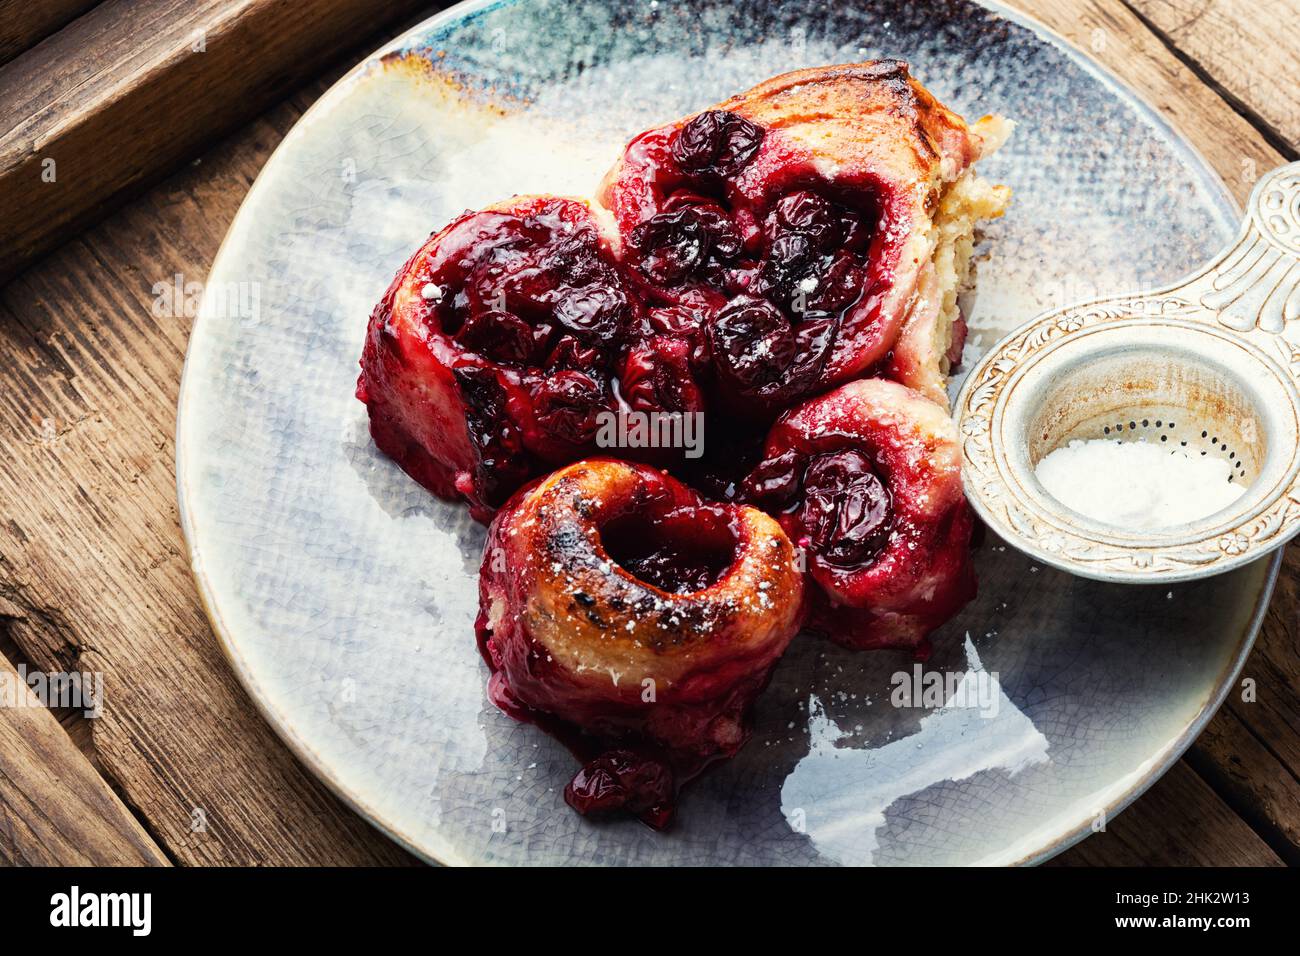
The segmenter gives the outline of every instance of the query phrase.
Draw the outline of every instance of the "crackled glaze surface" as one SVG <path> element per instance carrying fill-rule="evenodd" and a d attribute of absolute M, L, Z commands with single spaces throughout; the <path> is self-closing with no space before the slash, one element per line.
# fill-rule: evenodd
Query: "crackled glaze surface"
<path fill-rule="evenodd" d="M 1234 230 L 1233 208 L 1201 161 L 1117 85 L 1026 25 L 969 3 L 692 3 L 520 2 L 451 10 L 392 45 L 409 57 L 374 58 L 332 90 L 287 137 L 251 191 L 210 276 L 210 288 L 253 282 L 258 308 L 228 315 L 211 296 L 193 335 L 182 396 L 178 463 L 183 515 L 201 590 L 237 672 L 273 724 L 307 762 L 368 817 L 424 857 L 455 863 L 990 863 L 1042 858 L 1088 830 L 1097 810 L 1119 808 L 1180 753 L 1227 688 L 1249 644 L 1272 570 L 1260 562 L 1210 581 L 1156 589 L 1103 585 L 1037 567 L 990 536 L 977 556 L 981 596 L 940 634 L 926 670 L 984 690 L 986 707 L 898 708 L 890 705 L 892 674 L 913 668 L 906 655 L 857 655 L 805 637 L 797 639 L 758 706 L 755 737 L 736 759 L 707 773 L 685 794 L 677 827 L 659 835 L 632 821 L 595 826 L 568 811 L 560 794 L 574 763 L 556 742 L 491 707 L 472 632 L 481 531 L 460 509 L 434 500 L 374 450 L 352 390 L 367 314 L 397 268 L 427 234 L 465 208 L 530 191 L 589 193 L 627 136 L 794 67 L 888 55 L 904 56 L 939 97 L 968 116 L 998 110 L 1021 121 L 1014 140 L 984 168 L 1017 191 L 1013 211 L 991 228 L 972 320 L 971 355 L 1031 315 L 1072 300 L 1169 281 L 1218 249 Z"/>

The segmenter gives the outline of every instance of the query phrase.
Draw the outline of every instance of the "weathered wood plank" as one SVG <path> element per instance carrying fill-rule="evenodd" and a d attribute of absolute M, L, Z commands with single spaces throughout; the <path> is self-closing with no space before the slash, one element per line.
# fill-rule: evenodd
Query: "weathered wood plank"
<path fill-rule="evenodd" d="M 364 35 L 394 23 L 426 4 L 421 0 L 394 0 L 381 4 L 350 0 L 106 0 L 38 46 L 0 68 L 0 281 L 103 214 L 107 206 L 144 181 L 151 180 L 310 79 Z"/>
<path fill-rule="evenodd" d="M 1143 95 L 1200 150 L 1238 199 L 1243 202 L 1260 175 L 1286 158 L 1261 137 L 1257 129 L 1227 106 L 1223 98 L 1169 51 L 1158 36 L 1146 27 L 1133 11 L 1117 0 L 1012 0 L 1014 5 L 1044 23 L 1108 68 Z M 1275 1 L 1266 5 L 1280 10 L 1286 5 Z M 1270 34 L 1260 38 L 1261 45 L 1270 42 Z M 1293 51 L 1300 43 L 1287 44 Z"/>
<path fill-rule="evenodd" d="M 152 285 L 178 274 L 201 281 L 250 182 L 284 132 L 325 85 L 281 108 L 0 291 L 0 459 L 0 587 L 13 621 L 12 638 L 36 667 L 102 670 L 109 676 L 104 716 L 92 723 L 95 760 L 177 861 L 190 864 L 403 863 L 411 859 L 335 800 L 285 749 L 252 707 L 227 666 L 197 601 L 177 521 L 173 473 L 175 404 L 191 316 L 157 313 Z"/>
<path fill-rule="evenodd" d="M 30 693 L 9 661 L 0 656 L 0 681 L 22 706 L 0 706 L 0 865 L 55 865 L 115 866 L 168 865 L 168 859 L 74 744 L 52 714 Z"/>
<path fill-rule="evenodd" d="M 1288 865 L 1300 865 L 1300 783 L 1270 749 L 1269 742 L 1260 738 L 1238 717 L 1232 704 L 1224 707 L 1201 735 L 1187 756 L 1187 761 Z"/>
<path fill-rule="evenodd" d="M 0 65 L 35 45 L 94 6 L 99 0 L 13 0 L 0 0 Z"/>
<path fill-rule="evenodd" d="M 1294 35 L 1300 13 L 1293 4 L 1247 0 L 1125 0 L 1127 4 L 1209 83 L 1213 86 L 1255 125 L 1275 134 L 1274 145 L 1284 145 L 1292 158 L 1300 154 L 1300 63 L 1293 43 L 1277 42 L 1288 33 Z"/>
<path fill-rule="evenodd" d="M 1143 866 L 1279 866 L 1283 863 L 1260 838 L 1185 762 L 1179 762 L 1133 805 L 1116 818 L 1107 822 L 1105 831 L 1096 833 L 1055 859 L 1048 865 Z"/>

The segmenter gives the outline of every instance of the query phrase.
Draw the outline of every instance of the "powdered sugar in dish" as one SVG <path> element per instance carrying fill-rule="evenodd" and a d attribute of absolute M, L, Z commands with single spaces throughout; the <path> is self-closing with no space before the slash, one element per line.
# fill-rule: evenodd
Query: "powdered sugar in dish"
<path fill-rule="evenodd" d="M 1075 440 L 1043 457 L 1035 469 L 1036 476 L 1050 494 L 1066 506 L 1096 520 L 1128 528 L 1161 528 L 1196 520 L 1231 505 L 1245 492 L 1245 484 L 1233 481 L 1230 462 L 1182 448 L 1168 449 L 1144 441 L 1120 442 L 1110 439 Z"/>

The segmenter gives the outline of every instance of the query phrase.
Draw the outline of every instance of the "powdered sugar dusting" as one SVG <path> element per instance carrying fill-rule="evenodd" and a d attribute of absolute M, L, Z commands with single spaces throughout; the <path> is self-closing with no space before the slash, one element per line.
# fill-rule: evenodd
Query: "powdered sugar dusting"
<path fill-rule="evenodd" d="M 1046 455 L 1034 472 L 1047 491 L 1067 507 L 1100 521 L 1130 528 L 1161 528 L 1196 520 L 1228 507 L 1244 493 L 1246 486 L 1232 481 L 1231 465 L 1226 460 L 1202 454 L 1193 454 L 1182 448 L 1168 449 L 1144 441 L 1120 442 L 1110 439 L 1076 440 Z"/>

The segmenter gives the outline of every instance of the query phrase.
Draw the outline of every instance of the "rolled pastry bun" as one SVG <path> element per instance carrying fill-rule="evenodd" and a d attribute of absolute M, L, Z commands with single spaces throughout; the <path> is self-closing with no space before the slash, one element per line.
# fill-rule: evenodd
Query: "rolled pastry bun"
<path fill-rule="evenodd" d="M 986 116 L 971 124 L 939 102 L 898 59 L 802 69 L 775 77 L 698 114 L 650 130 L 633 139 L 597 194 L 618 223 L 626 260 L 643 271 L 662 297 L 708 297 L 715 314 L 708 320 L 723 384 L 733 384 L 739 407 L 789 404 L 877 370 L 946 404 L 944 378 L 960 355 L 965 332 L 957 297 L 968 284 L 974 231 L 978 221 L 1003 215 L 1011 190 L 978 177 L 972 164 L 996 151 L 1013 128 L 1002 116 Z M 769 358 L 760 369 L 744 367 L 746 345 L 764 338 Z M 684 258 L 699 234 L 707 254 Z M 739 355 L 735 370 L 727 367 L 728 351 Z M 773 308 L 791 325 L 782 330 Z"/>
<path fill-rule="evenodd" d="M 677 786 L 715 758 L 733 755 L 748 738 L 748 707 L 768 681 L 772 668 L 802 624 L 803 584 L 791 543 L 776 521 L 754 507 L 705 503 L 695 492 L 653 467 L 606 459 L 588 459 L 564 468 L 522 490 L 502 508 L 490 526 L 480 580 L 479 641 L 492 673 L 489 686 L 491 700 L 512 716 L 541 724 L 565 739 L 586 765 L 566 791 L 566 798 L 579 812 L 631 811 L 657 827 L 667 823 Z"/>
<path fill-rule="evenodd" d="M 974 596 L 975 582 L 969 554 L 973 518 L 963 492 L 956 429 L 946 410 L 915 391 L 889 380 L 871 379 L 849 383 L 786 414 L 771 428 L 764 460 L 743 484 L 746 497 L 777 514 L 784 529 L 805 554 L 807 571 L 816 585 L 809 627 L 850 648 L 916 647 Z"/>

